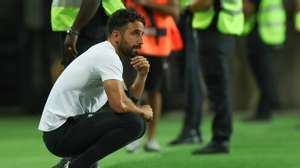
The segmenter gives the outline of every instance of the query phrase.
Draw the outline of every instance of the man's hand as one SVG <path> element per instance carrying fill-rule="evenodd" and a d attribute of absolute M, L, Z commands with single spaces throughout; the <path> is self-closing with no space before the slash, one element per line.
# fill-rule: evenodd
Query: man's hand
<path fill-rule="evenodd" d="M 131 64 L 135 69 L 141 77 L 143 77 L 147 76 L 147 75 L 149 71 L 150 65 L 148 61 L 145 57 L 141 56 L 137 56 L 132 58 L 131 57 L 131 62 L 130 62 Z"/>
<path fill-rule="evenodd" d="M 78 53 L 76 47 L 77 42 L 78 38 L 78 35 L 72 34 L 67 34 L 64 42 L 64 55 L 72 60 L 75 59 Z"/>
<path fill-rule="evenodd" d="M 153 118 L 153 112 L 151 106 L 147 105 L 142 105 L 144 106 L 139 106 L 139 107 L 142 111 L 142 115 L 145 120 L 147 121 L 151 121 Z"/>

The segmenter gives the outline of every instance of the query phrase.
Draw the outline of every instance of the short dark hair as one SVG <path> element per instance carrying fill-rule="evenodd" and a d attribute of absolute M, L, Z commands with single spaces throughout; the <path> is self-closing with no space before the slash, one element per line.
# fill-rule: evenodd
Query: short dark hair
<path fill-rule="evenodd" d="M 109 37 L 114 30 L 119 30 L 124 26 L 125 26 L 130 23 L 135 21 L 139 21 L 143 23 L 145 26 L 145 19 L 134 10 L 132 9 L 119 9 L 111 15 L 108 21 L 107 27 L 108 35 Z"/>

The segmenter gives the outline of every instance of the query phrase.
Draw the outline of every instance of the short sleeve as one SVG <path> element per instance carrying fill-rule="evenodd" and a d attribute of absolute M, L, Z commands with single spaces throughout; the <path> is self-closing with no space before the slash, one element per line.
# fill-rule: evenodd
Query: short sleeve
<path fill-rule="evenodd" d="M 113 79 L 120 80 L 118 81 L 123 81 L 123 76 L 122 78 L 123 71 L 123 67 L 121 62 L 118 56 L 114 54 L 109 54 L 102 57 L 102 58 L 96 66 L 95 65 L 96 70 L 100 75 L 102 81 Z"/>

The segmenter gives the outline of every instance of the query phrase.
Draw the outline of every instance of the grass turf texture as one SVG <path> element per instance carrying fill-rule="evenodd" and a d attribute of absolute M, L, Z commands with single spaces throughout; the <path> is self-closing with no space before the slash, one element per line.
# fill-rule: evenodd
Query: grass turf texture
<path fill-rule="evenodd" d="M 277 116 L 270 122 L 243 123 L 236 117 L 234 125 L 234 132 L 231 145 L 231 153 L 227 155 L 192 156 L 191 151 L 196 148 L 203 146 L 209 141 L 211 134 L 210 129 L 211 117 L 205 117 L 205 121 L 203 129 L 204 137 L 204 143 L 200 145 L 187 145 L 176 147 L 170 147 L 166 144 L 176 136 L 180 129 L 181 125 L 181 116 L 178 114 L 172 114 L 163 117 L 160 123 L 158 133 L 158 138 L 162 146 L 162 152 L 155 154 L 146 153 L 141 149 L 133 154 L 128 154 L 122 149 L 107 157 L 101 161 L 101 168 L 193 168 L 197 167 L 208 168 L 299 168 L 300 164 L 300 128 L 296 128 L 300 123 L 300 117 L 296 115 L 283 115 Z M 39 117 L 6 117 L 0 119 L 0 168 L 15 168 L 19 167 L 26 168 L 49 168 L 57 162 L 58 158 L 52 155 L 47 151 L 42 142 L 41 135 L 36 129 L 38 123 Z"/>

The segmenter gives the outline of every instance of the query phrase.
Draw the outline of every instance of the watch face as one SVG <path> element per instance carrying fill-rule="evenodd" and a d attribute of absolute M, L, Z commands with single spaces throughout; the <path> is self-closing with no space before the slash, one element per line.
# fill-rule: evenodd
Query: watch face
<path fill-rule="evenodd" d="M 71 27 L 70 29 L 67 30 L 67 34 L 77 35 L 78 37 L 79 33 L 79 32 L 74 30 L 73 31 Z"/>

